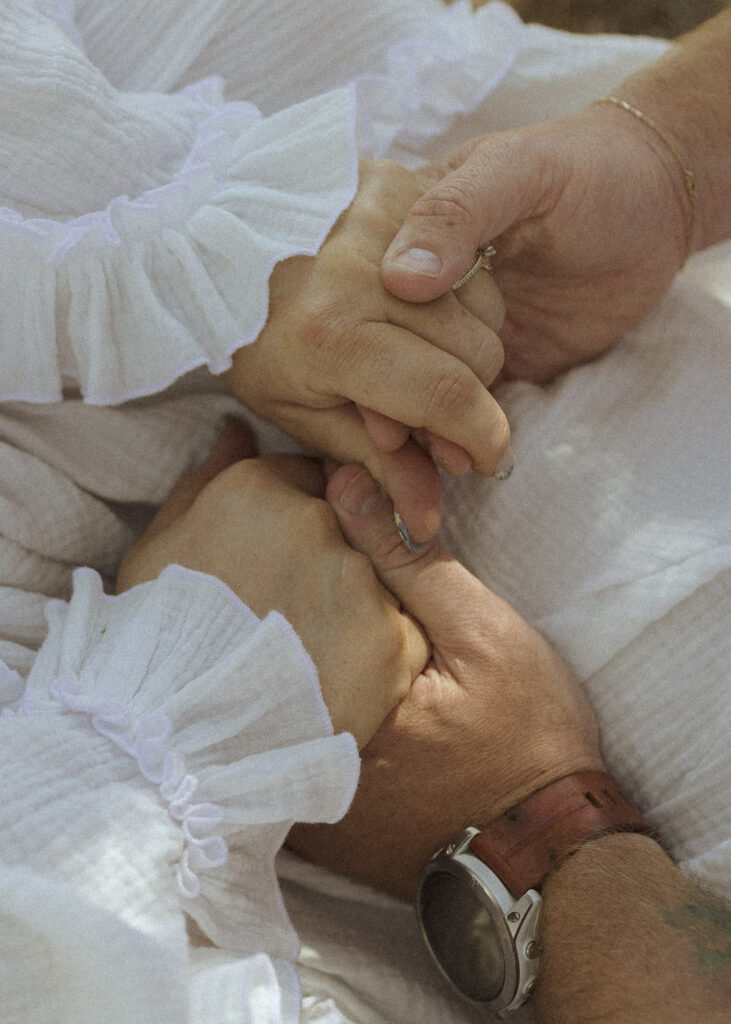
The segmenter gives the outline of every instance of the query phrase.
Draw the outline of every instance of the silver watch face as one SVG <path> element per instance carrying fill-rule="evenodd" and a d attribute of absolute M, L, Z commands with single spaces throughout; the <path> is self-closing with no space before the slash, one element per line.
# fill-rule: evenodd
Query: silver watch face
<path fill-rule="evenodd" d="M 462 994 L 475 1001 L 490 1003 L 499 997 L 505 985 L 505 958 L 497 929 L 488 908 L 471 887 L 451 873 L 435 871 L 424 878 L 419 896 L 419 910 L 423 931 L 428 944 L 441 969 Z"/>
<path fill-rule="evenodd" d="M 537 931 L 542 897 L 531 888 L 517 899 L 486 864 L 470 850 L 470 844 L 479 830 L 471 826 L 427 863 L 421 878 L 417 907 L 422 934 L 439 970 L 466 999 L 499 1012 L 515 1009 L 526 1001 L 535 983 L 537 972 Z"/>

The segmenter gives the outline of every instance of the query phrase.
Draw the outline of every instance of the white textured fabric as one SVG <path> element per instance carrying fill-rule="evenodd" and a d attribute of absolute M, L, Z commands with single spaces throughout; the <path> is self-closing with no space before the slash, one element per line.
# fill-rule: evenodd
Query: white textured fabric
<path fill-rule="evenodd" d="M 729 856 L 730 826 L 727 797 L 731 764 L 728 751 L 731 717 L 728 691 L 731 597 L 731 416 L 728 387 L 731 311 L 679 281 L 645 322 L 597 363 L 575 369 L 546 390 L 520 382 L 509 386 L 503 395 L 513 431 L 517 470 L 503 487 L 475 479 L 449 482 L 447 502 L 461 510 L 445 527 L 445 540 L 463 561 L 525 614 L 567 656 L 585 682 L 602 725 L 603 750 L 610 766 L 667 838 L 672 852 L 691 871 L 697 855 Z M 713 882 L 731 897 L 731 861 Z"/>
<path fill-rule="evenodd" d="M 319 741 L 327 729 L 306 657 L 282 622 L 261 625 L 245 644 L 242 608 L 228 609 L 243 633 L 205 672 L 199 661 L 221 644 L 220 603 L 199 579 L 184 633 L 169 629 L 162 595 L 194 585 L 167 578 L 108 604 L 94 576 L 82 574 L 69 610 L 46 599 L 69 599 L 74 565 L 90 565 L 111 583 L 120 557 L 178 476 L 206 454 L 223 414 L 242 410 L 193 368 L 224 369 L 234 348 L 255 338 L 267 315 L 267 279 L 275 262 L 297 252 L 314 253 L 355 191 L 357 155 L 382 154 L 399 134 L 419 148 L 455 114 L 473 108 L 512 63 L 520 23 L 505 7 L 473 19 L 464 3 L 447 15 L 436 2 L 364 7 L 344 3 L 324 34 L 321 19 L 334 5 L 285 4 L 268 19 L 270 45 L 297 52 L 287 88 L 263 90 L 254 56 L 273 64 L 256 26 L 264 5 L 104 2 L 2 0 L 0 11 L 0 462 L 0 698 L 18 713 L 3 718 L 6 805 L 1 849 L 3 1017 L 10 1022 L 278 1022 L 298 1019 L 301 989 L 292 962 L 298 945 L 284 913 L 270 862 L 291 817 L 335 817 L 345 809 L 354 781 L 353 744 L 347 737 Z M 191 763 L 203 797 L 195 814 L 186 803 Z M 230 693 L 231 674 L 246 669 L 250 696 Z M 168 670 L 148 674 L 150 652 L 165 650 Z M 208 762 L 202 739 L 213 734 L 221 771 Z M 162 397 L 130 403 L 136 396 L 153 395 L 185 374 L 185 379 Z M 237 727 L 247 743 L 246 758 L 232 749 Z M 482 66 L 483 49 L 493 46 L 494 64 Z M 215 46 L 230 42 L 228 68 Z M 183 907 L 191 920 L 192 948 L 183 925 Z M 311 64 L 302 60 L 304 36 L 310 39 Z M 202 644 L 188 665 L 191 637 Z M 175 895 L 175 866 L 185 896 Z"/>
<path fill-rule="evenodd" d="M 667 45 L 651 40 L 571 36 L 521 24 L 504 5 L 491 4 L 473 16 L 465 0 L 445 12 L 440 0 L 241 0 L 42 0 L 0 1 L 0 397 L 0 423 L 0 703 L 50 712 L 0 718 L 4 752 L 0 842 L 0 989 L 8 1024 L 183 1024 L 280 1024 L 300 1018 L 310 1024 L 469 1021 L 473 1016 L 442 986 L 422 952 L 409 908 L 282 855 L 279 865 L 288 912 L 304 945 L 294 974 L 295 936 L 285 917 L 270 863 L 290 817 L 335 817 L 347 800 L 354 769 L 350 740 L 330 737 L 306 656 L 280 619 L 261 624 L 209 580 L 175 572 L 118 600 L 103 599 L 96 576 L 82 572 L 69 610 L 52 604 L 50 636 L 44 611 L 48 598 L 70 599 L 74 566 L 87 565 L 111 582 L 121 555 L 178 477 L 205 456 L 223 415 L 241 408 L 218 392 L 204 368 L 223 369 L 234 348 L 254 338 L 266 316 L 268 276 L 276 259 L 316 249 L 354 193 L 358 154 L 387 154 L 411 166 L 478 132 L 515 126 L 572 110 L 608 91 Z M 449 485 L 445 540 L 481 575 L 541 625 L 578 666 L 601 720 L 606 756 L 614 771 L 666 835 L 685 869 L 722 892 L 730 876 L 728 718 L 729 409 L 722 390 L 728 376 L 729 312 L 694 288 L 677 285 L 654 315 L 609 356 L 545 390 L 514 384 L 503 395 L 515 433 L 517 468 L 509 483 L 462 481 Z M 151 751 L 181 755 L 210 807 L 192 817 L 154 763 L 131 755 L 141 722 Z M 688 268 L 695 282 L 728 292 L 728 262 L 713 254 Z M 208 867 L 191 857 L 172 803 L 208 851 Z M 279 783 L 295 757 L 299 784 L 287 791 Z M 184 888 L 196 897 L 177 893 L 174 868 L 182 863 Z M 232 672 L 252 699 L 231 696 Z M 266 428 L 262 447 L 288 443 Z M 148 674 L 143 651 L 154 652 L 159 671 Z M 294 689 L 288 706 L 267 702 Z"/>
<path fill-rule="evenodd" d="M 272 860 L 293 820 L 338 820 L 351 801 L 358 775 L 358 750 L 350 734 L 334 736 L 312 662 L 289 625 L 275 612 L 261 622 L 219 580 L 173 566 L 156 579 L 115 598 L 104 596 L 98 575 L 89 569 L 77 570 L 72 601 L 47 604 L 48 635 L 36 658 L 21 699 L 7 705 L 1 718 L 3 802 L 0 811 L 0 888 L 16 891 L 2 902 L 4 949 L 2 991 L 15 990 L 16 1005 L 6 1021 L 33 1021 L 39 978 L 55 1022 L 150 1019 L 150 992 L 139 993 L 123 1010 L 116 1007 L 132 979 L 117 967 L 118 946 L 131 945 L 135 964 L 143 957 L 154 959 L 143 974 L 170 1005 L 153 1019 L 179 1021 L 187 1014 L 187 947 L 183 910 L 210 940 L 245 959 L 241 968 L 258 987 L 264 978 L 275 999 L 290 1008 L 281 1020 L 297 1020 L 297 983 L 290 965 L 299 947 L 278 894 Z M 68 985 L 53 976 L 71 953 L 81 954 Z M 105 952 L 90 959 L 87 916 Z M 64 936 L 78 929 L 82 933 L 67 949 Z M 37 937 L 14 947 L 13 936 Z M 53 903 L 52 914 L 43 914 L 46 898 Z"/>
<path fill-rule="evenodd" d="M 14 403 L 0 404 L 0 655 L 11 668 L 27 673 L 46 631 L 43 609 L 47 597 L 69 598 L 72 570 L 76 565 L 91 566 L 110 582 L 125 550 L 180 475 L 191 470 L 210 450 L 223 414 L 239 411 L 239 404 L 204 387 L 199 394 L 167 394 L 154 403 L 139 403 L 120 409 L 100 409 L 72 399 L 49 406 Z"/>
<path fill-rule="evenodd" d="M 518 18 L 500 5 L 475 20 L 464 3 L 444 14 L 415 40 L 398 42 L 403 18 L 393 16 L 394 33 L 373 72 L 352 83 L 335 71 L 339 86 L 263 118 L 257 107 L 243 99 L 225 99 L 216 53 L 210 57 L 209 76 L 168 94 L 117 90 L 68 32 L 67 18 L 52 19 L 30 0 L 3 0 L 0 9 L 0 301 L 3 312 L 3 343 L 0 349 L 0 398 L 44 402 L 60 399 L 64 380 L 77 381 L 88 403 L 110 404 L 158 391 L 187 371 L 203 364 L 217 374 L 229 367 L 231 352 L 255 339 L 267 318 L 267 282 L 275 263 L 296 254 L 314 254 L 356 191 L 358 155 L 382 155 L 397 136 L 416 145 L 440 132 L 456 113 L 471 110 L 509 68 L 517 47 Z M 231 19 L 248 34 L 245 5 L 216 5 L 171 3 L 153 16 L 151 30 L 166 34 L 157 67 L 178 47 L 182 24 L 190 46 L 201 47 L 198 25 L 209 24 L 231 40 Z M 94 5 L 115 54 L 129 56 L 151 40 L 137 28 L 149 5 Z M 247 95 L 256 79 L 243 51 L 237 55 L 238 80 L 227 83 L 228 96 Z M 301 47 L 290 4 L 271 20 L 292 43 Z M 307 8 L 306 19 L 319 33 L 318 10 Z M 483 56 L 489 44 L 495 65 L 485 70 Z M 337 34 L 327 39 L 331 54 L 337 54 Z M 343 17 L 341 24 L 357 35 L 357 27 Z M 256 49 L 272 60 L 260 37 Z M 52 136 L 53 147 L 38 145 Z"/>

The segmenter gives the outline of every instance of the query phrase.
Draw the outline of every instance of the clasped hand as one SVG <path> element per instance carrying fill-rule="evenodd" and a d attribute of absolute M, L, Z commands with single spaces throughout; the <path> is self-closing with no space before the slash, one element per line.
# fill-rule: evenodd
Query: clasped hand
<path fill-rule="evenodd" d="M 284 615 L 296 631 L 317 667 L 323 696 L 336 731 L 350 731 L 362 747 L 398 700 L 405 695 L 428 658 L 428 646 L 422 631 L 377 578 L 370 560 L 350 547 L 343 538 L 332 510 L 323 499 L 324 481 L 319 461 L 289 456 L 254 459 L 246 430 L 234 422 L 228 425 L 206 463 L 179 483 L 143 536 L 124 559 L 116 582 L 119 592 L 156 577 L 166 565 L 174 563 L 221 578 L 260 618 L 273 609 Z"/>
<path fill-rule="evenodd" d="M 327 494 L 347 541 L 372 559 L 380 579 L 423 626 L 432 645 L 432 657 L 363 751 L 360 784 L 348 814 L 335 825 L 296 825 L 286 844 L 300 855 L 404 899 L 412 899 L 423 864 L 442 845 L 469 825 L 484 825 L 549 782 L 580 770 L 603 770 L 596 719 L 576 678 L 558 654 L 514 609 L 489 590 L 435 541 L 423 554 L 412 554 L 400 543 L 387 500 L 360 466 L 340 468 L 328 482 Z"/>
<path fill-rule="evenodd" d="M 392 163 L 380 161 L 361 164 L 359 191 L 315 258 L 297 256 L 276 266 L 270 280 L 270 307 L 267 323 L 255 342 L 239 350 L 223 379 L 237 396 L 314 452 L 365 465 L 393 499 L 414 540 L 423 542 L 435 535 L 442 517 L 440 480 L 432 460 L 409 433 L 421 429 L 436 461 L 450 471 L 464 472 L 471 466 L 482 474 L 492 474 L 508 443 L 509 429 L 504 414 L 487 389 L 502 368 L 503 350 L 496 333 L 503 319 L 502 299 L 486 273 L 457 293 L 450 293 L 422 306 L 393 297 L 381 282 L 381 259 L 411 205 L 426 187 L 417 176 Z"/>
<path fill-rule="evenodd" d="M 172 561 L 220 577 L 261 617 L 274 608 L 288 618 L 314 660 L 335 730 L 351 730 L 363 750 L 361 782 L 351 811 L 337 826 L 296 826 L 289 845 L 307 857 L 408 899 L 422 865 L 435 848 L 467 824 L 486 822 L 549 781 L 574 771 L 602 768 L 595 720 L 573 674 L 547 643 L 512 608 L 487 589 L 435 541 L 423 555 L 413 555 L 399 542 L 389 499 L 360 465 L 338 467 L 327 482 L 318 461 L 299 457 L 244 458 L 252 452 L 238 426 L 229 425 L 206 463 L 179 484 L 141 539 L 124 560 L 117 583 L 120 591 L 153 578 Z"/>

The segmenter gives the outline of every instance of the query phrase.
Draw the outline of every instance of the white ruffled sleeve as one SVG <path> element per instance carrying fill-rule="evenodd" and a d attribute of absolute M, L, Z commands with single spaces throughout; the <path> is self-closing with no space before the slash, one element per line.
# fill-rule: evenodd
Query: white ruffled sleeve
<path fill-rule="evenodd" d="M 2 802 L 0 809 L 0 873 L 29 872 L 41 887 L 61 894 L 77 915 L 105 915 L 121 927 L 161 943 L 168 952 L 184 948 L 183 910 L 211 941 L 244 958 L 264 956 L 280 1000 L 295 1006 L 296 977 L 291 964 L 299 945 L 280 898 L 272 861 L 293 820 L 336 821 L 347 809 L 357 782 L 359 764 L 356 743 L 349 734 L 334 735 L 311 660 L 287 621 L 274 612 L 261 622 L 225 586 L 213 578 L 172 565 L 155 580 L 117 597 L 105 597 L 96 572 L 77 569 L 72 601 L 48 603 L 49 632 L 30 673 L 24 693 L 16 700 L 20 679 L 5 672 L 2 697 L 10 701 L 0 719 Z"/>
<path fill-rule="evenodd" d="M 224 102 L 222 81 L 212 78 L 174 94 L 124 92 L 114 89 L 60 25 L 21 0 L 9 0 L 0 29 L 0 304 L 3 311 L 0 356 L 0 398 L 40 402 L 60 399 L 64 381 L 76 380 L 88 403 L 109 404 L 158 391 L 189 370 L 204 364 L 216 373 L 229 366 L 231 353 L 257 336 L 267 317 L 269 275 L 277 262 L 295 254 L 315 254 L 357 187 L 354 88 L 336 90 L 265 119 L 248 102 Z"/>
<path fill-rule="evenodd" d="M 336 220 L 356 194 L 359 157 L 417 153 L 458 115 L 472 111 L 510 68 L 517 50 L 518 17 L 501 3 L 474 14 L 467 0 L 462 0 L 411 38 L 385 42 L 372 72 L 350 78 L 338 52 L 331 53 L 336 85 L 265 117 L 246 99 L 248 82 L 232 74 L 225 101 L 223 79 L 211 76 L 172 93 L 117 89 L 87 57 L 70 17 L 52 17 L 29 0 L 4 0 L 0 32 L 0 400 L 58 401 L 66 384 L 77 383 L 87 403 L 106 405 L 161 391 L 183 374 L 201 365 L 218 374 L 229 367 L 233 352 L 257 337 L 268 317 L 268 280 L 276 263 L 297 254 L 316 255 Z M 245 31 L 248 11 L 236 9 Z M 245 57 L 234 62 L 248 69 Z"/>

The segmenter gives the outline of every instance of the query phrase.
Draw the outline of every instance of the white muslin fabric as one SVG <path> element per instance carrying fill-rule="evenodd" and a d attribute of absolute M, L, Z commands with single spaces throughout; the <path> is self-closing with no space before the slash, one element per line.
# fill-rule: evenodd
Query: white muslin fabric
<path fill-rule="evenodd" d="M 53 1021 L 184 1021 L 188 1014 L 188 947 L 184 914 L 213 942 L 237 957 L 235 973 L 251 974 L 269 993 L 262 1001 L 289 1007 L 282 1020 L 298 1018 L 299 985 L 291 965 L 299 947 L 274 881 L 273 859 L 294 819 L 338 820 L 352 799 L 359 772 L 358 748 L 349 733 L 334 736 L 312 661 L 285 619 L 273 612 L 262 622 L 219 581 L 172 565 L 156 579 L 117 597 L 105 596 L 97 572 L 77 569 L 71 602 L 51 601 L 45 606 L 49 630 L 18 699 L 8 701 L 0 718 L 2 745 L 1 869 L 2 992 L 13 993 L 6 1020 L 37 1020 L 36 1006 Z"/>
<path fill-rule="evenodd" d="M 508 128 L 568 112 L 603 95 L 668 45 L 654 40 L 566 34 L 523 24 L 505 4 L 443 6 L 440 0 L 163 0 L 0 0 L 0 684 L 3 802 L 0 812 L 0 990 L 7 1024 L 287 1024 L 300 1020 L 313 1024 L 466 1023 L 475 1017 L 446 989 L 426 960 L 408 907 L 282 854 L 272 866 L 290 820 L 332 820 L 345 811 L 358 775 L 353 738 L 333 735 L 310 658 L 281 616 L 260 621 L 216 580 L 177 569 L 118 598 L 108 597 L 120 559 L 175 482 L 209 451 L 225 415 L 247 413 L 210 376 L 226 368 L 235 349 L 254 340 L 266 320 L 268 279 L 275 263 L 297 253 L 314 254 L 356 192 L 360 156 L 388 156 L 412 167 L 479 132 Z M 685 871 L 727 895 L 731 853 L 728 805 L 729 523 L 728 309 L 702 289 L 728 293 L 729 261 L 722 252 L 695 260 L 652 315 L 607 356 L 544 389 L 516 383 L 503 391 L 516 448 L 516 470 L 509 482 L 447 481 L 446 544 L 551 637 L 578 670 L 600 718 L 607 763 L 664 834 Z M 264 452 L 292 443 L 254 418 Z"/>
<path fill-rule="evenodd" d="M 296 102 L 265 117 L 248 99 L 256 75 L 251 58 L 254 22 L 247 19 L 247 5 L 218 4 L 216 27 L 229 43 L 244 32 L 249 43 L 218 61 L 216 48 L 206 53 L 202 80 L 180 80 L 178 91 L 129 91 L 127 62 L 152 42 L 136 28 L 148 20 L 148 4 L 87 4 L 92 49 L 101 48 L 101 65 L 94 64 L 69 28 L 68 10 L 54 19 L 30 0 L 3 0 L 0 45 L 0 302 L 4 312 L 4 343 L 0 352 L 0 398 L 44 402 L 60 399 L 64 381 L 74 380 L 90 404 L 111 404 L 159 391 L 187 371 L 204 365 L 217 374 L 229 367 L 231 352 L 256 338 L 266 319 L 268 278 L 275 263 L 297 254 L 315 254 L 356 189 L 358 156 L 382 155 L 398 137 L 417 146 L 440 132 L 456 114 L 472 109 L 510 67 L 517 47 L 518 18 L 502 5 L 474 19 L 464 3 L 440 18 L 415 38 L 398 41 L 404 24 L 414 23 L 421 4 L 412 2 L 410 19 L 377 4 L 394 34 L 373 58 L 372 71 L 348 82 L 343 60 L 327 61 L 334 87 L 315 96 L 301 89 Z M 183 32 L 200 55 L 199 24 L 211 24 L 216 5 L 172 3 L 150 18 L 152 31 L 166 34 L 154 56 L 157 68 L 172 60 Z M 283 36 L 299 48 L 298 22 L 318 29 L 318 16 L 332 15 L 332 4 L 289 5 L 269 19 L 278 32 L 256 37 L 256 52 L 279 64 Z M 348 37 L 356 28 L 342 3 L 337 22 Z M 339 34 L 333 24 L 326 46 L 336 55 Z M 99 20 L 114 52 L 103 50 Z M 233 62 L 238 72 L 224 82 L 221 76 Z M 488 69 L 483 56 L 489 44 L 495 58 Z M 376 27 L 372 9 L 364 21 Z M 38 144 L 53 136 L 53 147 Z"/>

